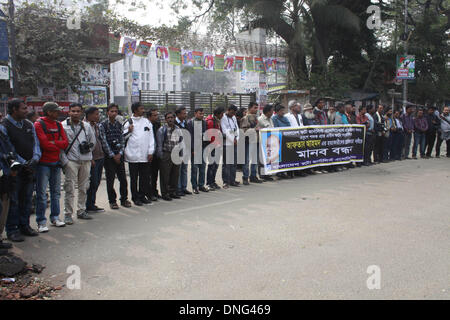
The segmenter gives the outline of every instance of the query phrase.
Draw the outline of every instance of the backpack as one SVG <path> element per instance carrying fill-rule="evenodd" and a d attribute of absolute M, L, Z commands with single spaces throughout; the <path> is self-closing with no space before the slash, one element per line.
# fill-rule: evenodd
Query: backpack
<path fill-rule="evenodd" d="M 53 138 L 54 133 L 48 131 L 47 127 L 45 123 L 42 119 L 39 119 L 38 121 L 40 124 L 45 134 L 52 134 Z M 61 137 L 62 126 L 60 122 L 58 121 L 56 121 L 56 122 L 58 129 L 58 137 Z M 55 138 L 54 140 L 56 140 Z"/>

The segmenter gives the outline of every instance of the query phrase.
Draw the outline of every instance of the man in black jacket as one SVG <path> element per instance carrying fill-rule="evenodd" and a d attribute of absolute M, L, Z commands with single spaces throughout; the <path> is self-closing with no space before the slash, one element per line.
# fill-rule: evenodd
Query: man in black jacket
<path fill-rule="evenodd" d="M 426 117 L 428 124 L 428 129 L 426 133 L 426 158 L 430 158 L 436 139 L 438 129 L 440 126 L 440 119 L 435 113 L 436 108 L 432 106 L 428 108 Z"/>
<path fill-rule="evenodd" d="M 203 141 L 203 136 L 207 129 L 206 121 L 204 119 L 204 113 L 203 108 L 196 108 L 194 111 L 194 118 L 188 121 L 187 125 L 187 129 L 191 136 L 191 182 L 194 194 L 199 194 L 199 190 L 203 192 L 208 192 L 209 190 L 205 185 L 205 178 L 206 164 L 203 158 L 204 148 L 208 145 L 208 141 Z"/>
<path fill-rule="evenodd" d="M 375 134 L 374 157 L 374 162 L 378 163 L 383 162 L 384 138 L 385 128 L 383 110 L 384 109 L 383 105 L 379 105 L 377 111 L 373 116 L 375 124 Z"/>

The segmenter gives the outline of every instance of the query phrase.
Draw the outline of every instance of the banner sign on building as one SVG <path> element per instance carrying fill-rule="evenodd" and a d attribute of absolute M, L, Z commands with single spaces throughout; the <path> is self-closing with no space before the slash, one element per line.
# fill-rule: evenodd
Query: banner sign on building
<path fill-rule="evenodd" d="M 131 38 L 125 37 L 124 37 L 122 49 L 122 54 L 124 54 L 127 56 L 131 56 L 135 53 L 136 47 L 136 40 Z"/>
<path fill-rule="evenodd" d="M 84 85 L 106 85 L 106 86 L 110 84 L 110 76 L 109 69 L 108 65 L 96 64 L 86 64 L 82 66 L 80 72 L 81 84 Z"/>
<path fill-rule="evenodd" d="M 188 67 L 193 67 L 194 65 L 194 60 L 192 51 L 183 49 L 181 52 L 182 65 Z"/>
<path fill-rule="evenodd" d="M 224 71 L 229 72 L 233 70 L 234 64 L 234 56 L 229 56 L 225 57 L 224 67 Z"/>
<path fill-rule="evenodd" d="M 223 72 L 224 71 L 225 59 L 224 55 L 216 55 L 215 58 L 215 71 L 219 72 Z"/>
<path fill-rule="evenodd" d="M 169 48 L 170 56 L 170 64 L 173 65 L 180 65 L 181 63 L 181 49 L 179 48 L 175 48 L 171 47 Z"/>
<path fill-rule="evenodd" d="M 135 55 L 141 57 L 145 58 L 147 57 L 149 52 L 152 45 L 153 44 L 145 41 L 140 41 L 135 53 Z"/>
<path fill-rule="evenodd" d="M 110 33 L 109 36 L 109 52 L 112 53 L 119 53 L 120 44 L 121 36 L 119 35 L 115 36 L 115 35 Z"/>
<path fill-rule="evenodd" d="M 260 139 L 262 151 L 265 174 L 271 174 L 280 172 L 297 170 L 330 165 L 345 164 L 352 162 L 363 162 L 365 129 L 365 125 L 333 125 L 331 126 L 311 126 L 295 128 L 264 129 L 260 130 Z"/>
<path fill-rule="evenodd" d="M 243 70 L 243 65 L 244 57 L 235 56 L 237 57 L 235 57 L 234 66 L 234 71 L 237 72 L 242 72 Z"/>
<path fill-rule="evenodd" d="M 211 54 L 209 54 L 205 53 L 203 59 L 203 64 L 204 70 L 213 71 L 214 71 L 214 56 Z"/>
<path fill-rule="evenodd" d="M 8 33 L 7 22 L 4 20 L 0 20 L 0 61 L 3 62 L 7 63 L 9 60 L 9 50 L 8 37 Z"/>
<path fill-rule="evenodd" d="M 246 71 L 251 72 L 255 71 L 254 70 L 254 64 L 253 59 L 254 61 L 253 57 L 245 57 L 245 67 Z"/>
<path fill-rule="evenodd" d="M 254 60 L 254 64 L 255 72 L 259 72 L 261 73 L 265 71 L 265 67 L 263 61 L 264 60 L 260 57 L 255 57 Z"/>
<path fill-rule="evenodd" d="M 201 70 L 203 69 L 203 52 L 195 51 L 192 52 L 192 53 L 194 61 L 194 69 Z"/>
<path fill-rule="evenodd" d="M 107 104 L 107 91 L 106 87 L 98 86 L 82 86 L 79 91 L 79 102 L 84 106 L 94 106 L 100 108 L 106 108 Z"/>
<path fill-rule="evenodd" d="M 7 66 L 1 65 L 0 68 L 0 80 L 9 80 L 10 78 L 9 66 Z"/>
<path fill-rule="evenodd" d="M 409 55 L 399 55 L 401 56 L 397 56 L 397 70 L 396 79 L 399 80 L 414 80 L 415 78 L 415 56 Z"/>
<path fill-rule="evenodd" d="M 169 61 L 169 57 L 168 48 L 166 47 L 160 46 L 156 46 L 155 53 L 156 53 L 156 57 L 158 60 Z"/>

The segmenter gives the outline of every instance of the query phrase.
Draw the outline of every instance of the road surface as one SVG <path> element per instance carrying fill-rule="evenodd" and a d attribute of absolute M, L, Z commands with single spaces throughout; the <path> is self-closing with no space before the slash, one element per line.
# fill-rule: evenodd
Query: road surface
<path fill-rule="evenodd" d="M 160 201 L 152 205 L 96 214 L 93 221 L 75 221 L 74 225 L 58 229 L 50 226 L 50 232 L 15 245 L 14 251 L 30 263 L 38 263 L 47 266 L 41 276 L 57 284 L 65 285 L 68 278 L 67 268 L 72 265 L 79 266 L 81 275 L 81 289 L 70 290 L 65 286 L 59 298 L 64 299 L 450 299 L 450 158 L 410 160 L 354 169 L 339 173 L 325 174 L 248 186 L 189 196 L 170 202 Z M 103 180 L 98 196 L 97 205 L 107 207 L 107 199 Z M 380 289 L 368 289 L 367 278 L 378 275 Z M 377 274 L 367 274 L 369 266 L 376 266 Z"/>

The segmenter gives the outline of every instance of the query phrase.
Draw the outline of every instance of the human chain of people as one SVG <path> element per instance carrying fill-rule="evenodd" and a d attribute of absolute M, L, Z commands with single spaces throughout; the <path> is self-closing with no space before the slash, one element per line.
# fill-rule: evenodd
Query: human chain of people
<path fill-rule="evenodd" d="M 107 108 L 107 119 L 100 122 L 99 108 L 93 107 L 85 108 L 79 103 L 70 104 L 68 119 L 58 122 L 62 108 L 56 102 L 46 102 L 43 107 L 43 117 L 29 113 L 24 100 L 14 99 L 8 102 L 8 114 L 0 125 L 1 203 L 0 234 L 5 228 L 8 240 L 21 243 L 25 238 L 48 232 L 47 219 L 53 227 L 63 227 L 74 224 L 76 220 L 92 220 L 92 213 L 106 212 L 104 208 L 97 206 L 96 197 L 104 171 L 110 210 L 148 205 L 158 201 L 174 201 L 186 196 L 242 186 L 236 178 L 237 167 L 241 165 L 243 174 L 242 185 L 267 183 L 302 176 L 335 172 L 392 161 L 432 157 L 432 151 L 439 159 L 442 142 L 447 144 L 447 157 L 450 157 L 450 107 L 444 107 L 441 114 L 435 107 L 417 110 L 409 105 L 404 109 L 392 109 L 383 105 L 355 107 L 351 104 L 341 104 L 326 109 L 324 99 L 302 105 L 296 100 L 289 101 L 287 107 L 281 104 L 266 104 L 261 113 L 257 103 L 251 102 L 245 110 L 240 110 L 234 105 L 216 107 L 213 113 L 205 118 L 203 107 L 196 107 L 192 119 L 187 119 L 187 107 L 179 107 L 173 112 L 166 112 L 161 124 L 158 108 L 146 110 L 141 102 L 131 105 L 132 115 L 122 123 L 118 120 L 119 106 L 112 102 Z M 30 226 L 30 216 L 34 191 L 37 231 Z M 0 251 L 3 256 L 12 248 L 12 243 L 0 242 Z M 346 157 L 325 159 L 308 159 L 314 156 L 326 156 L 329 152 Z M 223 185 L 219 187 L 217 175 L 221 164 Z M 188 168 L 190 163 L 192 192 L 188 190 Z M 64 195 L 62 211 L 60 206 L 62 175 Z M 115 191 L 113 182 L 119 180 L 119 196 Z M 289 151 L 298 155 L 293 163 L 289 158 Z M 335 141 L 316 140 L 318 136 Z M 303 136 L 302 132 L 309 133 L 313 139 Z M 49 195 L 50 209 L 46 208 Z M 267 170 L 268 165 L 276 171 Z M 129 179 L 125 166 L 127 162 Z"/>

